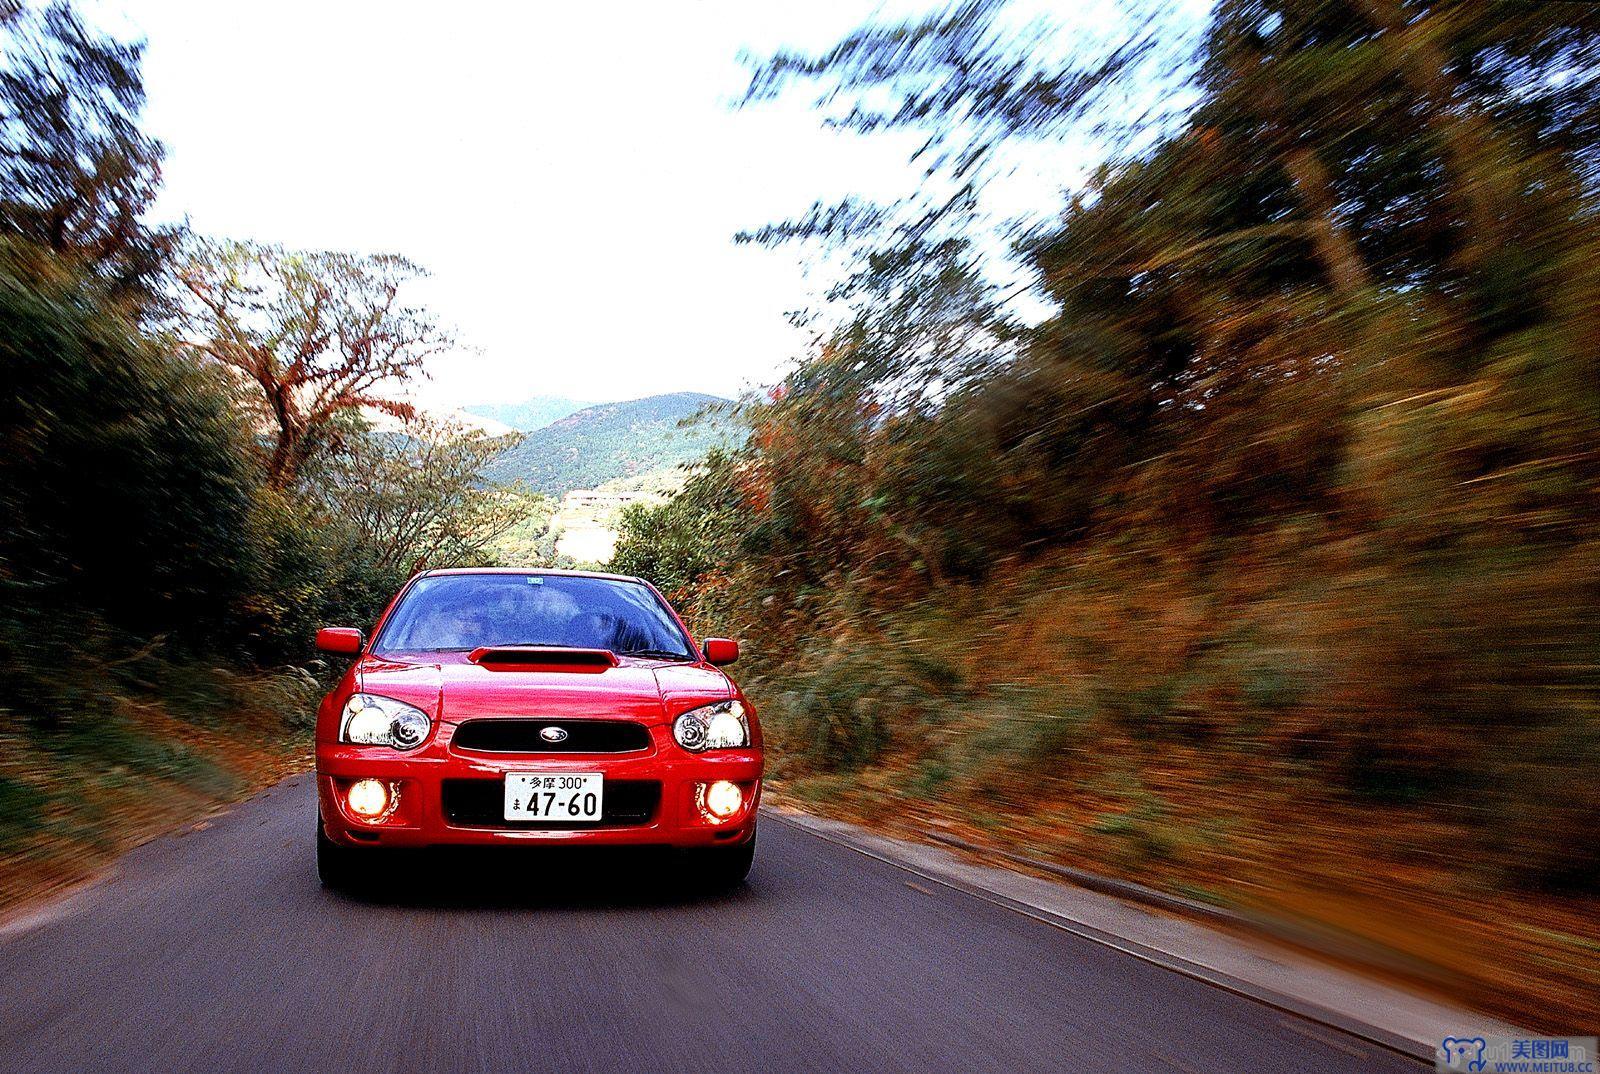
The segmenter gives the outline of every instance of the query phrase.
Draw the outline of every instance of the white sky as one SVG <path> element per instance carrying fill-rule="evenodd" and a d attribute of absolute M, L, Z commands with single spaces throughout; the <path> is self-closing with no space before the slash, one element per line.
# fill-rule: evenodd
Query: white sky
<path fill-rule="evenodd" d="M 200 232 L 308 247 L 401 252 L 433 272 L 412 297 L 434 308 L 476 352 L 438 360 L 419 398 L 439 408 L 549 394 L 608 401 L 682 389 L 729 395 L 773 378 L 802 342 L 783 316 L 808 296 L 794 248 L 771 252 L 731 243 L 734 231 L 801 213 L 815 201 L 854 195 L 889 201 L 914 189 L 919 173 L 906 162 L 910 136 L 864 138 L 822 130 L 805 94 L 738 112 L 727 104 L 746 84 L 740 50 L 762 55 L 782 46 L 822 50 L 879 9 L 871 0 L 731 0 L 550 3 L 170 0 L 100 0 L 98 15 L 147 39 L 148 128 L 169 147 L 161 215 L 187 218 Z M 922 8 L 915 0 L 895 0 L 894 13 Z M 1095 0 L 1102 17 L 1112 0 Z"/>

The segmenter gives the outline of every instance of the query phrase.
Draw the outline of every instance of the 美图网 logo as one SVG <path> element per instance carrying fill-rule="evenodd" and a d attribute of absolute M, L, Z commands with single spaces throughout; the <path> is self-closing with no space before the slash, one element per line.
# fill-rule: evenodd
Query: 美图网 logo
<path fill-rule="evenodd" d="M 1444 1038 L 1436 1053 L 1436 1070 L 1454 1072 L 1521 1072 L 1528 1074 L 1597 1074 L 1595 1063 L 1597 1041 L 1595 1037 L 1522 1037 L 1461 1034 Z"/>

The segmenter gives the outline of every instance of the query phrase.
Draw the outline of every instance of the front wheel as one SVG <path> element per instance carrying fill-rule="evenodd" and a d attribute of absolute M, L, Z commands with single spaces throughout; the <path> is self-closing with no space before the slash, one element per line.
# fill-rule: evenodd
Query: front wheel
<path fill-rule="evenodd" d="M 717 892 L 731 890 L 744 882 L 753 865 L 757 838 L 753 835 L 745 844 L 736 847 L 701 850 L 694 853 L 692 877 L 698 887 L 704 890 Z"/>
<path fill-rule="evenodd" d="M 319 814 L 316 823 L 316 858 L 319 880 L 324 887 L 339 890 L 347 890 L 353 885 L 356 863 L 353 859 L 357 852 L 333 842 L 328 838 Z"/>

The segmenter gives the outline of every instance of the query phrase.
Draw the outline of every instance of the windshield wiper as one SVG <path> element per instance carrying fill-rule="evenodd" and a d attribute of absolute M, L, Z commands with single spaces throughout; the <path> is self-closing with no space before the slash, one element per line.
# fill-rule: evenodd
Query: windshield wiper
<path fill-rule="evenodd" d="M 618 656 L 678 660 L 690 660 L 688 653 L 649 649 L 620 652 Z"/>

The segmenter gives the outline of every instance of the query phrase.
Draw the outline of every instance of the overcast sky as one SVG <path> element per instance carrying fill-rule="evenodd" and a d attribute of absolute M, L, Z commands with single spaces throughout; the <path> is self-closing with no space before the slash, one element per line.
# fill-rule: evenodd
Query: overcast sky
<path fill-rule="evenodd" d="M 865 0 L 526 3 L 287 0 L 250 4 L 212 0 L 102 0 L 103 16 L 147 38 L 148 127 L 169 146 L 161 214 L 187 217 L 196 231 L 307 247 L 400 252 L 432 270 L 417 292 L 478 352 L 436 361 L 422 401 L 441 408 L 548 393 L 605 401 L 683 389 L 727 395 L 772 380 L 801 343 L 783 314 L 804 304 L 807 291 L 794 249 L 772 252 L 732 244 L 731 234 L 849 194 L 892 200 L 914 189 L 919 173 L 906 163 L 906 138 L 864 138 L 822 130 L 804 95 L 738 112 L 728 106 L 747 80 L 737 56 L 784 47 L 823 49 L 880 9 Z M 894 0 L 892 13 L 927 6 Z"/>

